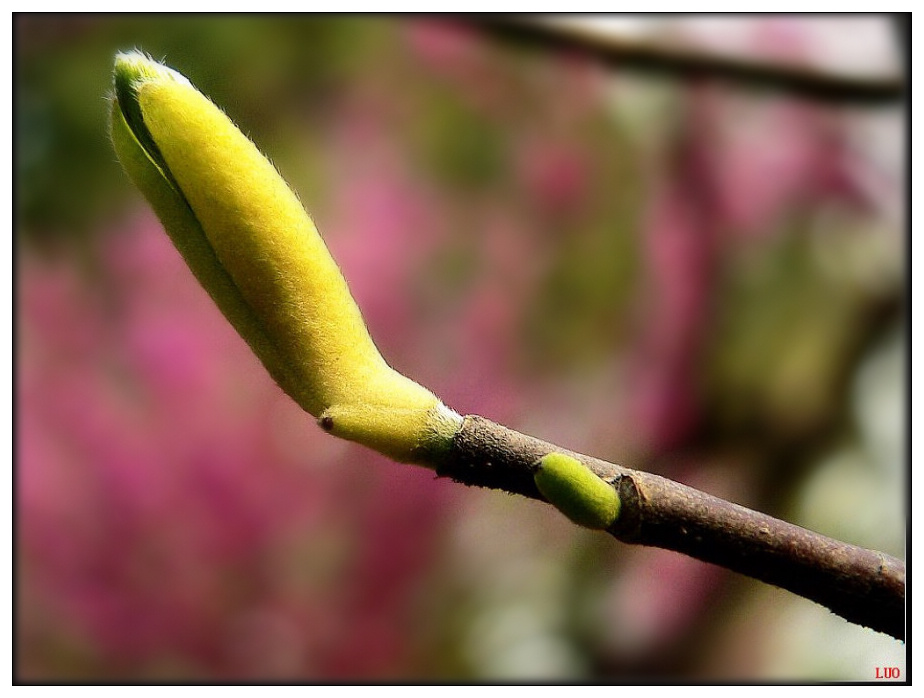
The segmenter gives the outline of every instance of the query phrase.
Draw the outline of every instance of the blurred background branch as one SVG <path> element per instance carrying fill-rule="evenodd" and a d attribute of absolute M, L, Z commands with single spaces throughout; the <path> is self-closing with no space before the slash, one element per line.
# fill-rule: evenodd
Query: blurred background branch
<path fill-rule="evenodd" d="M 819 102 L 872 106 L 894 103 L 904 98 L 906 90 L 905 76 L 889 73 L 871 76 L 853 75 L 780 60 L 761 60 L 732 55 L 715 46 L 708 49 L 678 42 L 675 37 L 638 38 L 607 30 L 605 24 L 564 17 L 538 18 L 513 18 L 472 20 L 479 29 L 489 35 L 533 46 L 538 50 L 585 55 L 620 70 L 635 71 L 682 80 L 714 80 L 745 89 L 771 91 Z M 903 36 L 910 31 L 910 26 L 897 23 L 896 32 Z"/>

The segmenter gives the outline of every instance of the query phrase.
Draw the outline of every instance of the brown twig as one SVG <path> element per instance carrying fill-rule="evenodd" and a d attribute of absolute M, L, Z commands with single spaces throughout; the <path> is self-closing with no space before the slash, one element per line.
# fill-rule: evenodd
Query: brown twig
<path fill-rule="evenodd" d="M 502 38 L 590 56 L 608 65 L 683 79 L 709 78 L 748 88 L 772 90 L 827 103 L 846 103 L 872 106 L 896 103 L 905 96 L 905 80 L 900 76 L 864 77 L 845 75 L 808 67 L 746 59 L 706 52 L 690 47 L 674 47 L 661 42 L 606 35 L 563 24 L 506 18 L 476 21 L 479 30 Z"/>
<path fill-rule="evenodd" d="M 624 542 L 670 549 L 780 587 L 825 606 L 847 620 L 905 640 L 905 566 L 902 561 L 882 553 L 850 545 L 748 509 L 659 476 L 629 469 L 570 451 L 517 432 L 478 416 L 467 416 L 449 451 L 431 459 L 437 474 L 467 485 L 490 487 L 544 501 L 533 480 L 537 460 L 551 452 L 565 453 L 578 459 L 618 490 L 622 504 L 620 516 L 608 532 Z"/>

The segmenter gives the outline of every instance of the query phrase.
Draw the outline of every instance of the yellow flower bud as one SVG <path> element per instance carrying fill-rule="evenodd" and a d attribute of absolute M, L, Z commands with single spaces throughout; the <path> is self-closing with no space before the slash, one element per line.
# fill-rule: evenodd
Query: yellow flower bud
<path fill-rule="evenodd" d="M 137 53 L 117 55 L 115 66 L 116 97 L 112 108 L 112 134 L 116 152 L 126 171 L 151 204 L 184 259 L 234 327 L 243 336 L 280 386 L 331 433 L 365 444 L 398 460 L 415 461 L 425 452 L 446 446 L 462 421 L 429 391 L 389 367 L 375 346 L 340 271 L 302 205 L 271 164 L 234 125 L 227 116 L 179 74 Z"/>

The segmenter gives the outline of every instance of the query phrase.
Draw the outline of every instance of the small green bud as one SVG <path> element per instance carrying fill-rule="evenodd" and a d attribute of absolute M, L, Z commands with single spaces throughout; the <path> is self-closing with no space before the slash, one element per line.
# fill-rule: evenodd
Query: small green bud
<path fill-rule="evenodd" d="M 560 453 L 551 453 L 542 458 L 534 475 L 534 479 L 538 489 L 547 500 L 576 524 L 593 529 L 605 529 L 612 525 L 619 516 L 620 506 L 619 496 L 614 488 L 599 477 L 578 460 Z"/>

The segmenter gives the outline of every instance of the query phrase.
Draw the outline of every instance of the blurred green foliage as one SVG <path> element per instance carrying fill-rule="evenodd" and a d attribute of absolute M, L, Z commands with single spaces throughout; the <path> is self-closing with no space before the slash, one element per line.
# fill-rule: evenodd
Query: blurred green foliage
<path fill-rule="evenodd" d="M 20 232 L 39 235 L 85 235 L 91 233 L 100 217 L 112 209 L 113 202 L 131 190 L 114 158 L 108 140 L 107 96 L 111 88 L 112 57 L 117 51 L 138 48 L 192 76 L 206 94 L 224 107 L 249 134 L 268 149 L 279 145 L 279 130 L 293 120 L 319 118 L 313 107 L 364 67 L 365 52 L 373 50 L 389 35 L 389 23 L 384 21 L 294 17 L 177 15 L 16 15 L 15 19 L 15 173 Z"/>

